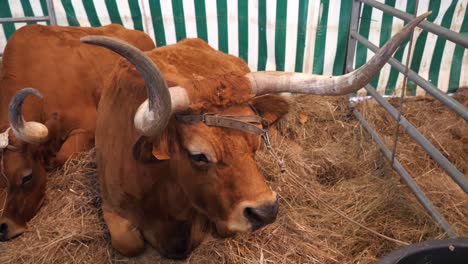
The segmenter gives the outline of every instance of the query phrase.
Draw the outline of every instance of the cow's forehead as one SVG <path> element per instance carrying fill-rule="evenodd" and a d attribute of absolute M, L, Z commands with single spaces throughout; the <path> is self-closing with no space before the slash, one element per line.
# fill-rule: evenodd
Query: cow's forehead
<path fill-rule="evenodd" d="M 27 157 L 24 152 L 9 150 L 6 151 L 5 150 L 1 156 L 1 157 L 3 161 L 3 169 L 5 174 L 10 180 L 14 177 L 22 174 L 24 170 L 28 170 L 31 169 L 29 159 L 28 161 Z"/>
<path fill-rule="evenodd" d="M 235 103 L 228 104 L 230 105 L 220 106 L 215 105 L 207 106 L 207 108 L 200 114 L 209 114 L 226 115 L 230 115 L 251 116 L 256 115 L 256 113 L 253 109 L 253 106 L 249 105 L 248 101 L 245 102 Z"/>
<path fill-rule="evenodd" d="M 250 80 L 244 76 L 250 71 L 248 66 L 242 59 L 216 50 L 200 39 L 188 39 L 175 44 L 154 49 L 145 53 L 157 66 L 161 72 L 169 87 L 174 86 L 180 86 L 185 88 L 192 104 L 190 107 L 193 111 L 203 111 L 213 106 L 218 107 L 223 107 L 238 104 L 245 102 L 253 97 Z M 138 90 L 144 91 L 143 87 L 144 83 L 142 78 L 133 65 L 132 65 L 122 57 L 119 63 L 120 67 L 116 76 L 120 86 L 125 87 L 132 87 L 139 86 Z"/>
<path fill-rule="evenodd" d="M 176 44 L 156 49 L 148 53 L 151 58 L 157 65 L 163 74 L 168 83 L 185 87 L 193 103 L 191 108 L 196 109 L 205 108 L 209 105 L 222 106 L 244 102 L 251 97 L 251 86 L 249 81 L 244 75 L 250 71 L 247 64 L 240 58 L 218 51 L 212 48 L 206 43 L 199 39 L 187 39 Z"/>

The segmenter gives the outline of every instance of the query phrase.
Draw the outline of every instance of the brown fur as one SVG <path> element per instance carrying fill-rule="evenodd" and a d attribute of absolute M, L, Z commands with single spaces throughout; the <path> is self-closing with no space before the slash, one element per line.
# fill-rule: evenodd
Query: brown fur
<path fill-rule="evenodd" d="M 0 128 L 2 133 L 8 126 L 8 104 L 13 95 L 19 90 L 26 87 L 32 87 L 40 91 L 44 97 L 43 101 L 32 97 L 27 98 L 22 109 L 26 120 L 45 123 L 49 130 L 49 141 L 40 146 L 32 146 L 14 139 L 13 133 L 9 133 L 11 144 L 17 147 L 16 151 L 4 150 L 5 172 L 7 179 L 0 180 L 1 187 L 6 185 L 8 194 L 5 209 L 0 224 L 8 223 L 11 232 L 16 233 L 25 228 L 26 222 L 32 218 L 43 200 L 46 182 L 44 166 L 56 167 L 64 163 L 72 154 L 89 149 L 94 145 L 94 133 L 98 104 L 104 80 L 115 66 L 118 56 L 112 52 L 80 43 L 78 38 L 88 35 L 105 35 L 122 39 L 143 50 L 149 50 L 155 47 L 150 38 L 142 32 L 126 29 L 119 25 L 112 25 L 94 28 L 69 27 L 30 25 L 21 28 L 13 34 L 5 49 L 0 77 Z M 33 167 L 33 180 L 29 187 L 21 185 L 22 170 Z"/>
<path fill-rule="evenodd" d="M 209 127 L 201 123 L 189 124 L 179 123 L 173 117 L 164 133 L 155 139 L 141 137 L 133 125 L 133 117 L 137 108 L 146 98 L 144 83 L 134 67 L 122 59 L 103 94 L 99 107 L 96 135 L 96 153 L 103 198 L 103 209 L 112 238 L 112 245 L 123 254 L 134 255 L 142 251 L 140 234 L 164 256 L 172 258 L 184 258 L 202 241 L 206 233 L 215 230 L 220 235 L 227 236 L 235 232 L 228 227 L 229 217 L 242 201 L 252 201 L 255 207 L 271 201 L 272 193 L 257 168 L 254 155 L 261 142 L 259 136 L 231 129 Z M 287 112 L 287 104 L 282 98 L 269 96 L 252 100 L 249 83 L 243 75 L 250 70 L 241 59 L 216 51 L 199 39 L 188 39 L 173 45 L 153 50 L 147 54 L 159 67 L 170 86 L 177 85 L 185 87 L 193 103 L 189 112 L 198 113 L 212 112 L 231 115 L 254 115 L 249 102 L 262 114 L 274 121 Z M 192 142 L 199 143 L 202 139 L 212 150 L 217 162 L 199 165 L 189 159 L 187 147 Z M 170 158 L 159 160 L 151 155 L 152 150 L 161 153 Z M 126 231 L 119 227 L 127 226 Z"/>

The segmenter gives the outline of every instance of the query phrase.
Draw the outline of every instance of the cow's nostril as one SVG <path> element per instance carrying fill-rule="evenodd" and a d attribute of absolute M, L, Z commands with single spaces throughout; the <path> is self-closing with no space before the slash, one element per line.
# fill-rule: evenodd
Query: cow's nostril
<path fill-rule="evenodd" d="M 8 234 L 8 225 L 6 223 L 2 223 L 1 225 L 0 223 L 0 240 L 2 240 L 6 239 L 6 238 Z"/>
<path fill-rule="evenodd" d="M 254 208 L 246 207 L 244 211 L 244 216 L 251 222 L 262 222 L 261 218 L 262 217 L 258 215 L 256 210 Z"/>
<path fill-rule="evenodd" d="M 278 201 L 275 201 L 274 203 L 253 208 L 252 207 L 248 207 L 244 209 L 244 215 L 252 225 L 252 229 L 255 230 L 260 228 L 275 221 L 278 211 Z"/>

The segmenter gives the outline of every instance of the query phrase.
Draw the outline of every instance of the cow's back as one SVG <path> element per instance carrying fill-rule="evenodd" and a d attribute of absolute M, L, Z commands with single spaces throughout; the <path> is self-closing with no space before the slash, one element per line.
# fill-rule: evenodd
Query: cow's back
<path fill-rule="evenodd" d="M 112 70 L 119 56 L 106 49 L 80 43 L 79 38 L 88 35 L 103 35 L 118 38 L 128 42 L 142 50 L 151 50 L 155 46 L 150 37 L 143 32 L 125 29 L 122 25 L 113 25 L 91 28 L 32 25 L 23 27 L 13 34 L 8 42 L 4 52 L 2 71 L 0 78 L 1 107 L 0 111 L 5 113 L 9 98 L 17 91 L 25 87 L 34 87 L 44 95 L 44 102 L 39 103 L 32 99 L 30 103 L 25 103 L 26 110 L 25 115 L 26 119 L 40 120 L 39 112 L 43 115 L 48 115 L 53 112 L 59 112 L 66 117 L 64 126 L 70 130 L 78 127 L 93 130 L 95 126 L 96 110 L 104 80 Z M 28 107 L 36 109 L 28 111 Z M 37 111 L 38 107 L 43 111 Z"/>

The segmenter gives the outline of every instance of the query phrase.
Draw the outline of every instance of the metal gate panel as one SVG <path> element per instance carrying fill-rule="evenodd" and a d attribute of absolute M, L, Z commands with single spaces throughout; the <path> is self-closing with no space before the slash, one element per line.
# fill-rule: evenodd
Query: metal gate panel
<path fill-rule="evenodd" d="M 370 134 L 382 151 L 385 157 L 390 161 L 392 166 L 405 182 L 419 201 L 434 219 L 450 237 L 456 237 L 457 235 L 445 219 L 438 211 L 402 165 L 395 157 L 396 148 L 398 141 L 398 130 L 400 127 L 422 147 L 430 157 L 442 167 L 445 171 L 460 187 L 466 193 L 468 193 L 468 179 L 435 147 L 403 116 L 400 109 L 396 109 L 378 93 L 372 85 L 368 84 L 364 88 L 390 115 L 397 123 L 393 145 L 393 150 L 389 148 L 378 134 L 369 124 L 357 109 L 355 109 L 353 104 L 350 100 L 350 105 L 353 109 L 354 114 Z M 359 24 L 360 16 L 362 8 L 376 8 L 390 15 L 398 17 L 408 22 L 415 15 L 403 12 L 374 0 L 352 0 L 352 6 L 350 26 L 350 31 L 348 41 L 346 65 L 347 72 L 352 71 L 355 60 L 357 43 L 362 44 L 365 48 L 375 52 L 379 48 L 358 33 L 360 32 Z M 461 104 L 446 94 L 441 91 L 431 83 L 423 78 L 415 72 L 409 69 L 411 52 L 408 52 L 405 65 L 394 59 L 389 60 L 389 64 L 405 76 L 404 85 L 401 91 L 400 100 L 400 108 L 403 104 L 403 100 L 406 94 L 405 88 L 407 79 L 412 81 L 420 86 L 431 95 L 457 114 L 466 121 L 468 118 L 468 110 Z M 455 43 L 464 48 L 468 48 L 468 37 L 452 31 L 446 28 L 436 25 L 428 21 L 424 21 L 418 26 L 421 28 L 447 40 Z M 414 45 L 414 40 L 412 35 L 408 45 Z M 415 1 L 415 8 L 414 13 L 416 13 L 419 1 Z"/>

